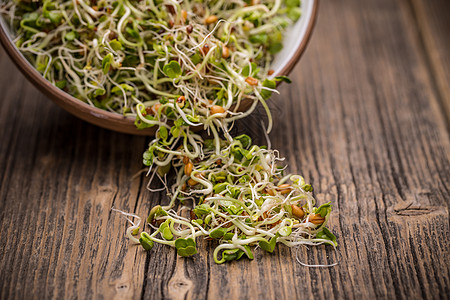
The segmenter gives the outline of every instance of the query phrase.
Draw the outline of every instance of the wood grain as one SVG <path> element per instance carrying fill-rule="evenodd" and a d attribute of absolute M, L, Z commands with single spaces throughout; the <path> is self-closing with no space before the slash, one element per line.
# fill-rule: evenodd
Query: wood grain
<path fill-rule="evenodd" d="M 417 30 L 424 47 L 426 58 L 436 86 L 436 90 L 442 106 L 447 118 L 447 126 L 450 127 L 450 49 L 450 38 L 448 37 L 450 30 L 450 2 L 445 0 L 434 0 L 431 6 L 429 1 L 419 0 L 410 0 L 413 14 L 417 21 Z"/>
<path fill-rule="evenodd" d="M 148 139 L 116 133 L 84 123 L 55 106 L 30 85 L 0 50 L 0 204 L 0 299 L 92 298 L 97 299 L 176 299 L 209 298 L 236 299 L 320 298 L 447 299 L 450 295 L 450 236 L 448 206 L 450 179 L 450 146 L 443 104 L 448 99 L 437 81 L 448 75 L 430 66 L 430 47 L 421 36 L 417 16 L 409 0 L 345 1 L 322 1 L 316 30 L 306 53 L 291 75 L 294 84 L 280 86 L 281 95 L 271 101 L 275 124 L 271 137 L 273 147 L 285 155 L 291 172 L 301 173 L 313 184 L 318 202 L 332 201 L 334 209 L 330 225 L 338 240 L 338 251 L 323 247 L 297 250 L 279 246 L 272 255 L 256 250 L 254 261 L 245 260 L 217 266 L 212 259 L 213 242 L 199 240 L 199 254 L 191 258 L 179 258 L 172 248 L 157 245 L 148 254 L 125 238 L 126 221 L 120 214 L 110 211 L 113 207 L 146 216 L 151 206 L 168 201 L 163 193 L 151 193 L 146 190 L 147 179 L 143 175 L 133 178 L 141 169 L 141 157 Z M 259 144 L 264 142 L 260 121 L 264 113 L 260 111 L 238 125 L 236 132 L 250 133 Z M 297 258 L 309 263 L 340 262 L 335 268 L 306 268 L 295 262 Z M 447 32 L 437 31 L 433 37 L 435 43 L 448 44 Z M 435 12 L 434 19 L 444 18 L 445 14 L 431 8 L 422 13 Z"/>

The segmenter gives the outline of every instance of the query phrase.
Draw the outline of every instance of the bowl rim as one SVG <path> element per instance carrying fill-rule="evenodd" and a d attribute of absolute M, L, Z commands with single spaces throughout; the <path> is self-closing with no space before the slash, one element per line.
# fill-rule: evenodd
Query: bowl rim
<path fill-rule="evenodd" d="M 10 37 L 3 18 L 0 18 L 0 41 L 7 53 L 11 59 L 26 78 L 30 81 L 45 95 L 62 108 L 77 117 L 92 124 L 114 131 L 128 134 L 150 136 L 154 135 L 156 129 L 153 127 L 141 130 L 136 128 L 134 124 L 134 118 L 123 116 L 119 114 L 110 112 L 90 105 L 78 99 L 56 87 L 43 77 L 28 61 L 17 48 Z M 300 44 L 288 62 L 275 76 L 288 75 L 295 66 L 304 52 L 309 42 L 317 20 L 319 0 L 312 0 L 313 4 L 312 13 L 306 29 L 305 35 Z"/>

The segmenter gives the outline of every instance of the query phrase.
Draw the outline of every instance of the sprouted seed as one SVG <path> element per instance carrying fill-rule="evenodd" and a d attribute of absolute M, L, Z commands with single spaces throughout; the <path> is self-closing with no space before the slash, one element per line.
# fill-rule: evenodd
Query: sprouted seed
<path fill-rule="evenodd" d="M 277 81 L 291 81 L 284 76 L 274 77 L 270 65 L 275 54 L 282 50 L 282 35 L 285 28 L 301 17 L 300 0 L 245 0 L 227 1 L 221 0 L 199 1 L 155 0 L 135 1 L 129 0 L 13 1 L 0 2 L 0 12 L 10 25 L 16 46 L 42 75 L 57 87 L 93 106 L 134 118 L 138 129 L 156 126 L 156 135 L 143 155 L 143 164 L 149 167 L 149 191 L 166 190 L 170 196 L 169 205 L 153 207 L 147 219 L 153 231 L 139 233 L 141 217 L 112 208 L 123 214 L 131 224 L 127 231 L 128 239 L 150 251 L 156 243 L 173 246 L 180 256 L 191 256 L 197 253 L 196 240 L 201 237 L 215 240 L 219 243 L 212 254 L 217 264 L 246 257 L 253 260 L 252 246 L 271 253 L 279 242 L 289 247 L 326 244 L 336 247 L 336 238 L 326 227 L 331 211 L 331 203 L 316 206 L 311 187 L 301 176 L 284 173 L 278 151 L 262 146 L 254 145 L 248 135 L 233 137 L 229 134 L 233 122 L 250 115 L 258 103 L 262 104 L 268 116 L 267 136 L 272 127 L 272 119 L 266 101 L 276 90 Z M 191 130 L 195 126 L 204 128 L 212 139 L 205 139 Z M 178 202 L 186 205 L 192 202 L 190 215 L 183 215 L 186 206 L 177 212 Z M 151 182 L 158 177 L 164 185 L 161 189 L 151 189 Z M 168 184 L 169 174 L 173 174 L 174 184 Z M 250 107 L 243 112 L 241 106 Z"/>
<path fill-rule="evenodd" d="M 0 2 L 0 12 L 10 25 L 16 46 L 39 72 L 53 84 L 86 103 L 109 111 L 136 118 L 136 126 L 141 129 L 154 126 L 168 126 L 168 121 L 183 120 L 186 124 L 207 128 L 218 122 L 224 130 L 228 124 L 251 113 L 257 102 L 262 102 L 269 115 L 268 132 L 271 127 L 271 118 L 265 102 L 275 90 L 276 81 L 285 80 L 284 77 L 268 79 L 272 57 L 282 49 L 282 31 L 300 17 L 300 0 L 225 1 L 221 0 L 190 1 L 160 0 L 135 1 L 129 0 L 101 0 L 45 1 L 10 1 Z M 250 108 L 244 113 L 239 111 L 244 102 L 250 103 Z M 185 100 L 178 102 L 181 96 Z"/>
<path fill-rule="evenodd" d="M 182 137 L 174 138 L 158 136 L 150 145 L 144 155 L 144 163 L 150 165 L 151 178 L 157 177 L 164 181 L 165 175 L 172 170 L 175 180 L 168 192 L 171 200 L 167 206 L 154 206 L 146 221 L 154 230 L 152 234 L 142 233 L 140 242 L 146 250 L 148 241 L 169 245 L 176 248 L 179 256 L 190 256 L 196 254 L 196 239 L 200 237 L 217 240 L 219 244 L 215 249 L 213 255 L 215 262 L 220 264 L 232 260 L 237 260 L 244 256 L 253 260 L 252 246 L 257 246 L 270 253 L 274 251 L 277 243 L 281 243 L 289 247 L 326 244 L 336 247 L 336 238 L 326 227 L 331 211 L 331 203 L 326 203 L 317 207 L 312 194 L 312 188 L 300 175 L 284 174 L 285 168 L 280 164 L 283 160 L 276 150 L 272 150 L 252 144 L 251 138 L 243 134 L 230 140 L 212 139 L 203 140 L 199 135 L 187 130 Z M 178 201 L 185 204 L 192 203 L 191 216 L 183 216 L 175 211 Z M 215 143 L 219 143 L 218 152 Z"/>

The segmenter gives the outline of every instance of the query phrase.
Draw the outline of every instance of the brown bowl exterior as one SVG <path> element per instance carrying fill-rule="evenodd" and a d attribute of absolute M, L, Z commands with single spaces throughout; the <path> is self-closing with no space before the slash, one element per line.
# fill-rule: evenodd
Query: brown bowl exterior
<path fill-rule="evenodd" d="M 6 51 L 12 60 L 23 74 L 42 92 L 62 108 L 81 119 L 95 125 L 111 130 L 123 133 L 148 136 L 154 136 L 157 128 L 153 127 L 141 130 L 137 129 L 134 124 L 135 118 L 126 117 L 91 106 L 63 91 L 53 85 L 42 76 L 26 59 L 15 46 L 10 37 L 3 20 L 0 18 L 0 41 Z M 319 0 L 315 0 L 314 3 L 313 13 L 306 32 L 305 37 L 300 44 L 292 58 L 277 75 L 288 75 L 300 58 L 304 51 L 310 39 L 317 17 Z M 250 103 L 242 103 L 240 110 L 244 110 L 248 108 Z M 196 130 L 201 130 L 201 127 L 197 127 Z"/>

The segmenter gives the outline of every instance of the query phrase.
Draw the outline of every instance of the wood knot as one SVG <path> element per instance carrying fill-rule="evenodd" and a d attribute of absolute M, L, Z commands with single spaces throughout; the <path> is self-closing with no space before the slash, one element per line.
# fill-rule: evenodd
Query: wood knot
<path fill-rule="evenodd" d="M 174 281 L 169 284 L 169 288 L 178 289 L 184 290 L 185 289 L 189 286 L 189 283 L 184 281 Z"/>
<path fill-rule="evenodd" d="M 185 299 L 185 298 L 191 289 L 192 289 L 193 285 L 192 281 L 191 281 L 184 276 L 183 268 L 180 268 L 171 279 L 169 282 L 167 287 L 169 296 L 172 299 Z"/>
<path fill-rule="evenodd" d="M 129 284 L 127 283 L 116 283 L 115 286 L 116 292 L 119 293 L 127 293 L 129 289 Z"/>

